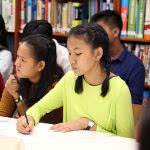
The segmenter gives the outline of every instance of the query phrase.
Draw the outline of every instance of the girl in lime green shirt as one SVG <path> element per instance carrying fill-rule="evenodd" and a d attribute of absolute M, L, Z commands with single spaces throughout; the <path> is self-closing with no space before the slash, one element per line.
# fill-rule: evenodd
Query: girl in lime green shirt
<path fill-rule="evenodd" d="M 51 111 L 62 106 L 63 106 L 63 123 L 58 124 L 54 125 L 50 128 L 51 130 L 64 132 L 76 130 L 80 130 L 85 129 L 111 133 L 115 135 L 130 137 L 133 137 L 133 130 L 134 126 L 133 121 L 133 115 L 131 101 L 131 96 L 128 88 L 124 81 L 110 72 L 110 60 L 108 48 L 109 43 L 107 34 L 102 27 L 96 24 L 88 24 L 85 26 L 80 25 L 71 29 L 68 38 L 67 45 L 69 52 L 69 57 L 70 61 L 73 71 L 67 73 L 57 84 L 53 90 L 52 90 L 37 103 L 28 110 L 27 112 L 29 124 L 26 121 L 24 116 L 18 119 L 17 123 L 17 127 L 18 131 L 22 133 L 29 134 L 35 124 L 37 124 L 42 116 Z"/>

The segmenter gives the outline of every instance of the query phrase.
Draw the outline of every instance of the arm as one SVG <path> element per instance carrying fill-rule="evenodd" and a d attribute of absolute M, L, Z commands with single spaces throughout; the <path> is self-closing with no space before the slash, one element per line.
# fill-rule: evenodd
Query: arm
<path fill-rule="evenodd" d="M 7 88 L 5 88 L 2 94 L 2 97 L 0 103 L 0 116 L 11 117 L 12 117 L 15 111 L 16 107 L 16 106 L 15 102 L 13 98 L 6 89 Z"/>
<path fill-rule="evenodd" d="M 3 78 L 0 72 L 0 98 L 1 98 L 4 87 L 4 83 Z"/>
<path fill-rule="evenodd" d="M 58 43 L 54 38 L 53 40 L 55 41 L 56 47 L 57 59 L 57 63 L 60 67 L 61 65 L 62 70 L 63 68 L 64 73 L 65 73 L 71 70 L 71 66 L 69 62 L 69 54 L 67 48 L 66 48 Z"/>
<path fill-rule="evenodd" d="M 127 86 L 124 84 L 120 89 L 119 94 L 118 101 L 117 99 L 116 106 L 116 128 L 117 132 L 116 134 L 120 136 L 130 137 L 132 138 L 134 133 L 132 132 L 134 132 L 134 128 L 133 113 L 131 101 L 131 98 L 130 93 Z"/>
<path fill-rule="evenodd" d="M 57 108 L 61 108 L 59 107 L 63 106 L 63 102 L 64 86 L 64 76 L 56 85 L 53 89 L 48 92 L 40 101 L 35 104 L 30 108 L 27 111 L 27 115 L 32 116 L 34 119 L 36 124 L 37 123 L 38 123 L 42 116 L 43 116 L 47 113 L 48 113 Z"/>
<path fill-rule="evenodd" d="M 135 124 L 136 126 L 136 122 L 137 123 L 141 113 L 142 109 L 143 94 L 144 88 L 145 72 L 143 64 L 141 64 L 141 65 L 135 68 L 134 69 L 130 76 L 128 83 L 127 83 L 129 87 L 131 93 L 133 106 L 133 111 Z"/>
<path fill-rule="evenodd" d="M 9 74 L 6 74 L 6 72 L 10 73 L 10 71 L 8 70 L 12 69 L 11 66 L 13 65 L 12 61 L 12 57 L 11 52 L 7 50 L 3 50 L 1 53 L 0 58 L 0 69 L 1 73 L 5 76 Z"/>
<path fill-rule="evenodd" d="M 136 126 L 139 120 L 140 116 L 142 113 L 143 109 L 142 105 L 136 104 L 132 104 L 133 111 L 134 119 L 135 126 Z"/>

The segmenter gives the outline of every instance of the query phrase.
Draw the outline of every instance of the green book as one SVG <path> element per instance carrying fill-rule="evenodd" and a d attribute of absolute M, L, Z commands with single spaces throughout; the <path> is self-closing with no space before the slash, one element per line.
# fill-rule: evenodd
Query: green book
<path fill-rule="evenodd" d="M 130 0 L 129 5 L 129 11 L 128 26 L 128 37 L 133 38 L 135 38 L 136 32 L 135 33 L 136 27 L 136 6 L 137 0 Z"/>
<path fill-rule="evenodd" d="M 143 38 L 144 34 L 144 26 L 145 16 L 144 18 L 145 14 L 145 8 L 146 0 L 139 0 L 139 3 L 138 12 L 139 10 L 138 15 L 138 29 L 137 38 Z"/>

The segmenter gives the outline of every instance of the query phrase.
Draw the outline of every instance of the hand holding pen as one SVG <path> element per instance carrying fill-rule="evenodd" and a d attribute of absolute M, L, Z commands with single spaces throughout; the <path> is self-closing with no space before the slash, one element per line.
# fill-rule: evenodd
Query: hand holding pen
<path fill-rule="evenodd" d="M 18 119 L 17 120 L 16 128 L 18 132 L 19 131 L 21 133 L 26 134 L 30 134 L 33 128 L 35 123 L 34 124 L 34 120 L 32 116 L 26 116 L 26 117 L 24 116 L 22 116 Z M 26 118 L 27 117 L 28 121 L 28 124 Z"/>

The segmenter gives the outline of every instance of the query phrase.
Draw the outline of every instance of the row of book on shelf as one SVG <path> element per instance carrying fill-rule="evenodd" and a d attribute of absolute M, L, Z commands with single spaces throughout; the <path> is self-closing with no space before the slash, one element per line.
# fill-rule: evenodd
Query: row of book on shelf
<path fill-rule="evenodd" d="M 23 29 L 24 25 L 31 20 L 41 19 L 45 19 L 51 22 L 55 32 L 67 32 L 71 27 L 82 23 L 86 23 L 91 16 L 96 13 L 103 10 L 110 9 L 112 10 L 114 6 L 114 0 L 89 0 L 82 2 L 67 1 L 47 0 L 19 0 L 21 1 L 20 22 L 20 29 Z M 142 38 L 146 39 L 150 39 L 150 10 L 149 8 L 150 4 L 150 0 L 121 0 L 121 14 L 123 22 L 123 29 L 121 33 L 121 37 Z M 0 12 L 3 15 L 8 31 L 14 31 L 15 23 L 15 8 L 16 0 L 0 0 Z"/>
<path fill-rule="evenodd" d="M 70 1 L 46 0 L 19 0 L 21 1 L 20 20 L 20 27 L 21 31 L 23 29 L 25 24 L 31 20 L 37 20 L 44 19 L 51 23 L 55 32 L 68 32 L 70 28 L 79 24 L 86 23 L 87 23 L 88 19 L 94 14 L 100 11 L 108 9 L 113 9 L 113 0 L 89 0 L 81 2 Z M 12 31 L 14 30 L 15 20 L 15 6 L 16 0 L 0 0 L 0 12 L 3 15 L 8 31 Z"/>
<path fill-rule="evenodd" d="M 139 38 L 150 39 L 150 8 L 149 10 L 150 4 L 150 0 L 121 0 L 121 14 L 123 22 L 123 28 L 121 33 L 121 37 Z"/>
<path fill-rule="evenodd" d="M 150 45 L 147 45 L 143 44 L 145 45 L 139 44 L 124 44 L 129 48 L 127 49 L 136 56 L 143 62 L 145 69 L 145 85 L 150 85 Z"/>

